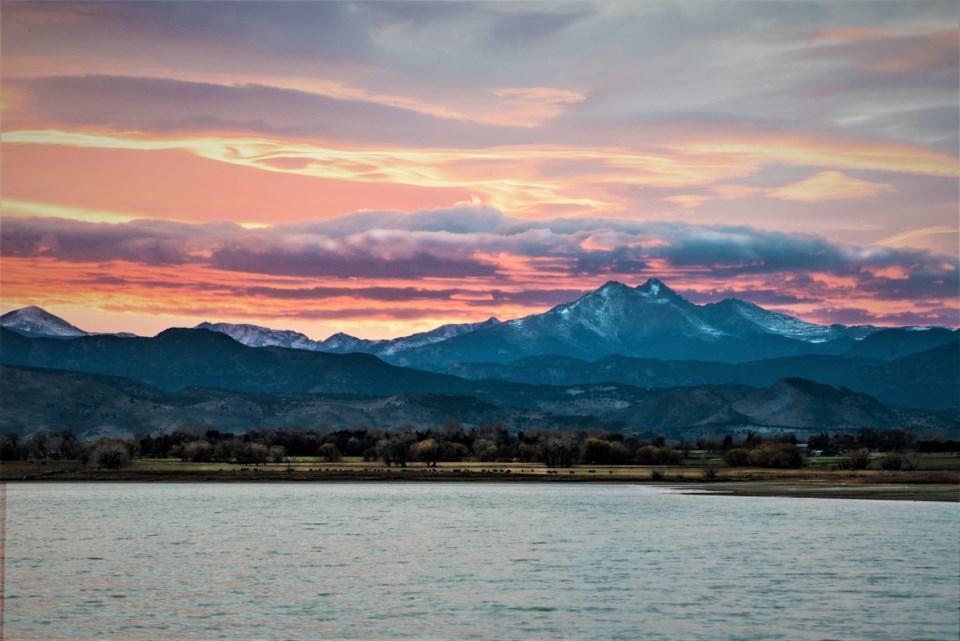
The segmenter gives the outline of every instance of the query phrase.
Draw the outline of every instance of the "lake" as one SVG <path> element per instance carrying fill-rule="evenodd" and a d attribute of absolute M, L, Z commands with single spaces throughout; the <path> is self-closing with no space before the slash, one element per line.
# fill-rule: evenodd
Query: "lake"
<path fill-rule="evenodd" d="M 757 640 L 786 639 L 956 640 L 960 633 L 960 504 L 690 495 L 666 487 L 626 485 L 496 484 L 342 484 L 8 484 L 5 631 L 7 641 L 60 639 L 69 641 L 331 639 Z"/>

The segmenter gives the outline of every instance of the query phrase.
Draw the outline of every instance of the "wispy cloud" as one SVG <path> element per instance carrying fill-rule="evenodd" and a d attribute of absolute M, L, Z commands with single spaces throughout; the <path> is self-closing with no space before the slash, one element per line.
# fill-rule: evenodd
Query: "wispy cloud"
<path fill-rule="evenodd" d="M 883 193 L 892 189 L 891 185 L 883 183 L 877 183 L 856 179 L 836 171 L 825 171 L 798 182 L 770 191 L 770 195 L 779 199 L 813 202 L 828 200 L 861 198 L 873 196 Z"/>

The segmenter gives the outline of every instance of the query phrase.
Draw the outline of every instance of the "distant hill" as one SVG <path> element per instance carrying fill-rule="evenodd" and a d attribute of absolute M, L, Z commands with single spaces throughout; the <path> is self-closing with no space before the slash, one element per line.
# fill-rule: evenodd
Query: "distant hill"
<path fill-rule="evenodd" d="M 534 356 L 507 363 L 457 363 L 444 370 L 449 374 L 472 379 L 488 378 L 538 385 L 567 385 L 610 382 L 646 388 L 731 384 L 738 384 L 762 387 L 782 378 L 801 377 L 829 384 L 841 385 L 876 397 L 887 405 L 943 410 L 960 408 L 960 341 L 955 336 L 951 342 L 927 351 L 908 355 L 892 361 L 819 355 L 798 356 L 734 364 L 704 361 L 641 359 L 617 355 L 591 361 L 559 356 Z"/>
<path fill-rule="evenodd" d="M 6 403 L 0 417 L 0 433 L 14 432 L 24 434 L 40 430 L 54 431 L 69 428 L 89 439 L 104 435 L 129 436 L 139 431 L 154 433 L 190 426 L 229 432 L 241 432 L 252 428 L 265 429 L 285 427 L 302 429 L 335 426 L 395 428 L 404 425 L 440 425 L 451 416 L 458 416 L 467 425 L 478 425 L 496 420 L 520 424 L 545 420 L 543 414 L 498 407 L 473 398 L 427 394 L 398 394 L 382 397 L 311 394 L 258 394 L 206 388 L 190 388 L 171 393 L 125 378 L 67 371 L 0 366 L 0 390 L 5 398 L 16 398 L 16 403 Z"/>
<path fill-rule="evenodd" d="M 458 393 L 470 386 L 468 382 L 451 376 L 391 366 L 373 356 L 365 354 L 332 354 L 274 347 L 253 348 L 242 345 L 224 334 L 202 329 L 170 329 L 153 338 L 119 338 L 111 336 L 86 336 L 70 340 L 39 338 L 30 339 L 5 329 L 0 329 L 0 363 L 89 372 L 132 378 L 169 392 L 189 387 L 211 387 L 253 392 L 339 393 L 379 395 L 403 392 Z"/>
<path fill-rule="evenodd" d="M 17 401 L 5 403 L 0 419 L 0 432 L 30 433 L 40 429 L 55 430 L 70 428 L 86 436 L 109 434 L 129 435 L 139 431 L 168 431 L 185 425 L 238 433 L 250 428 L 393 427 L 409 424 L 422 428 L 438 426 L 453 415 L 469 426 L 499 421 L 517 430 L 546 427 L 615 429 L 641 433 L 659 433 L 674 437 L 723 432 L 752 426 L 807 431 L 902 427 L 951 435 L 957 431 L 957 420 L 925 412 L 892 410 L 870 397 L 836 386 L 826 386 L 801 379 L 787 379 L 762 390 L 744 386 L 707 386 L 654 390 L 645 390 L 619 385 L 477 387 L 480 398 L 466 395 L 411 393 L 381 395 L 293 393 L 289 392 L 259 393 L 197 387 L 168 392 L 129 378 L 60 370 L 8 366 L 0 366 L 0 396 Z"/>
<path fill-rule="evenodd" d="M 892 360 L 934 349 L 947 344 L 956 344 L 960 338 L 960 332 L 941 327 L 908 327 L 904 328 L 880 328 L 852 346 L 844 355 L 852 357 L 872 358 L 884 360 Z"/>

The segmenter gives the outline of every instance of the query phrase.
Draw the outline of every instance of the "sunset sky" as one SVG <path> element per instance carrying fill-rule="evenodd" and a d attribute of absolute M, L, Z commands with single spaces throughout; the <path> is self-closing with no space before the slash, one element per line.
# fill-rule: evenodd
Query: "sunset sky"
<path fill-rule="evenodd" d="M 324 338 L 337 331 L 373 338 L 409 334 L 445 323 L 514 318 L 548 309 L 614 279 L 634 285 L 656 276 L 697 304 L 735 296 L 818 323 L 960 325 L 959 3 L 955 2 L 372 2 L 3 2 L 2 6 L 2 311 L 36 304 L 89 331 L 130 331 L 145 334 L 206 321 L 249 322 Z"/>

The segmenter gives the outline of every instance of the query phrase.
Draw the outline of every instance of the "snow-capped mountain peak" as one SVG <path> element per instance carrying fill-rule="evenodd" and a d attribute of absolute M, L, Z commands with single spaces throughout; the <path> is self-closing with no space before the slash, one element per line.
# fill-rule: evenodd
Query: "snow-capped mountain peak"
<path fill-rule="evenodd" d="M 245 345 L 253 347 L 275 346 L 298 349 L 319 350 L 317 342 L 310 339 L 302 333 L 289 330 L 277 330 L 250 324 L 216 323 L 204 322 L 197 325 L 195 329 L 205 329 L 225 334 Z"/>
<path fill-rule="evenodd" d="M 653 278 L 649 278 L 644 284 L 637 287 L 640 292 L 650 295 L 659 296 L 662 290 L 669 290 L 672 294 L 672 290 L 670 290 L 659 279 Z"/>
<path fill-rule="evenodd" d="M 30 337 L 63 338 L 74 338 L 91 335 L 64 320 L 36 306 L 29 306 L 9 312 L 0 317 L 0 326 Z"/>
<path fill-rule="evenodd" d="M 516 322 L 532 327 L 539 324 L 538 318 L 552 318 L 551 324 L 558 335 L 584 342 L 583 332 L 588 332 L 603 343 L 605 351 L 620 350 L 622 345 L 660 335 L 673 335 L 698 336 L 711 342 L 725 333 L 712 326 L 697 314 L 698 308 L 657 279 L 650 279 L 640 287 L 631 287 L 617 281 L 611 281 L 571 303 L 559 305 L 545 314 L 528 317 Z"/>
<path fill-rule="evenodd" d="M 380 341 L 372 341 L 365 339 L 361 339 L 341 332 L 337 332 L 319 343 L 318 349 L 324 351 L 336 352 L 367 351 L 367 348 L 372 344 L 378 343 Z"/>
<path fill-rule="evenodd" d="M 664 300 L 668 300 L 679 303 L 679 302 L 690 304 L 685 299 L 657 278 L 650 278 L 643 284 L 635 288 L 637 292 L 648 298 L 652 298 Z"/>

